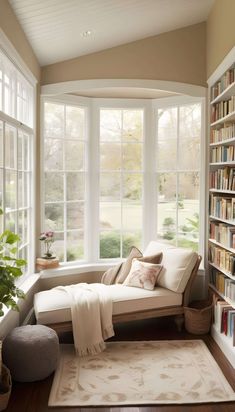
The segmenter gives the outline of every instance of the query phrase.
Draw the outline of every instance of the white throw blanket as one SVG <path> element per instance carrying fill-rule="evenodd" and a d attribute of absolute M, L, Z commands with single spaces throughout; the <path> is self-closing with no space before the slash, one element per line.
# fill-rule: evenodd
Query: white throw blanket
<path fill-rule="evenodd" d="M 56 289 L 64 290 L 70 297 L 71 305 L 71 312 L 73 331 L 74 343 L 76 351 L 79 356 L 84 356 L 90 354 L 96 354 L 105 349 L 105 345 L 104 340 L 109 338 L 114 335 L 114 332 L 112 322 L 112 301 L 108 292 L 108 286 L 101 284 L 93 284 L 82 283 L 74 285 L 57 287 Z"/>

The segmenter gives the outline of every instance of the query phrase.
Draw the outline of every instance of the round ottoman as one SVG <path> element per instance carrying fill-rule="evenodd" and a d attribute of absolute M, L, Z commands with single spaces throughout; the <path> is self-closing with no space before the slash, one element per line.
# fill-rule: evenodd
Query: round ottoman
<path fill-rule="evenodd" d="M 43 325 L 29 325 L 25 326 L 14 328 L 4 340 L 2 350 L 4 364 L 9 368 L 13 379 L 20 382 L 31 382 L 44 379 L 50 375 L 56 368 L 59 357 L 59 341 L 56 332 L 52 329 Z"/>

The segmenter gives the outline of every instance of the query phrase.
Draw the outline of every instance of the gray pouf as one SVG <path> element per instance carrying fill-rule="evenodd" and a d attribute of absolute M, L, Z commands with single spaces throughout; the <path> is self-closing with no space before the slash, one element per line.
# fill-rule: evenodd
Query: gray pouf
<path fill-rule="evenodd" d="M 43 325 L 29 325 L 25 326 L 14 328 L 8 336 L 4 339 L 2 351 L 4 364 L 9 368 L 13 379 L 20 382 L 31 382 L 44 379 L 50 375 L 56 368 L 59 357 L 59 341 L 56 332 L 52 329 Z"/>

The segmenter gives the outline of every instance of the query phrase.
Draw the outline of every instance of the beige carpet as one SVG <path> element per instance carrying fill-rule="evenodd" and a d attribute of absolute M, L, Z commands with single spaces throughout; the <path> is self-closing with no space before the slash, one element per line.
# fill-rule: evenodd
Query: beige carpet
<path fill-rule="evenodd" d="M 161 341 L 139 342 L 111 342 L 107 344 L 107 349 L 98 355 L 79 358 L 75 356 L 73 345 L 61 345 L 61 360 L 54 379 L 49 400 L 49 406 L 83 406 L 159 404 L 178 404 L 235 401 L 235 393 L 230 386 L 203 341 L 199 340 L 189 341 Z"/>

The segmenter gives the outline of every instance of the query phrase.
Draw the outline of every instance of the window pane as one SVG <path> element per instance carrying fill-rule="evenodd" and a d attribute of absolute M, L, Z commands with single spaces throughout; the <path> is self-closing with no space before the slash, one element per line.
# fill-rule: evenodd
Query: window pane
<path fill-rule="evenodd" d="M 64 136 L 64 105 L 61 105 L 53 103 L 46 102 L 44 107 L 45 111 L 44 118 L 44 128 L 45 136 L 48 137 L 55 137 L 60 138 Z"/>
<path fill-rule="evenodd" d="M 55 139 L 45 139 L 44 146 L 44 166 L 46 170 L 62 170 L 63 168 L 63 141 Z"/>
<path fill-rule="evenodd" d="M 84 237 L 84 233 L 79 231 L 75 231 L 71 232 L 67 232 L 67 261 L 71 261 L 80 260 L 84 258 L 84 240 L 83 242 Z"/>
<path fill-rule="evenodd" d="M 71 141 L 67 140 L 65 146 L 65 169 L 70 170 L 84 170 L 84 143 L 82 142 Z"/>
<path fill-rule="evenodd" d="M 125 141 L 141 141 L 143 138 L 143 110 L 124 110 L 123 113 L 123 130 L 122 139 Z"/>
<path fill-rule="evenodd" d="M 100 193 L 101 201 L 109 201 L 120 200 L 120 173 L 101 173 L 100 176 Z"/>
<path fill-rule="evenodd" d="M 68 203 L 67 206 L 67 228 L 70 229 L 83 229 L 84 227 L 84 206 L 83 202 L 78 202 L 80 203 Z"/>
<path fill-rule="evenodd" d="M 111 232 L 104 231 L 100 233 L 100 257 L 101 259 L 106 258 L 119 258 L 121 255 L 120 233 L 119 231 L 111 231 Z"/>
<path fill-rule="evenodd" d="M 63 173 L 54 173 L 46 172 L 45 175 L 44 179 L 45 191 L 45 200 L 46 202 L 55 201 L 63 201 L 64 199 L 64 190 Z"/>
<path fill-rule="evenodd" d="M 101 228 L 105 229 L 110 228 L 120 228 L 121 226 L 121 204 L 117 202 L 101 202 L 100 205 L 100 224 Z"/>
<path fill-rule="evenodd" d="M 142 228 L 142 207 L 141 205 L 129 204 L 123 204 L 122 213 L 122 227 L 126 230 L 134 229 L 139 230 Z"/>
<path fill-rule="evenodd" d="M 124 175 L 123 173 L 123 198 L 126 201 L 130 200 L 131 201 L 142 201 L 142 174 L 138 174 L 134 173 L 130 174 L 125 173 Z"/>
<path fill-rule="evenodd" d="M 135 246 L 141 250 L 141 245 L 142 247 L 141 240 L 141 231 L 135 231 L 131 232 L 123 233 L 123 237 L 122 246 L 123 249 L 122 256 L 126 258 L 129 254 L 132 246 Z"/>
<path fill-rule="evenodd" d="M 6 125 L 5 128 L 5 167 L 9 168 L 13 168 L 16 169 L 16 130 L 15 128 L 8 125 Z"/>
<path fill-rule="evenodd" d="M 123 168 L 126 170 L 141 170 L 142 168 L 142 145 L 140 144 L 123 144 L 123 150 L 122 148 L 123 158 Z"/>
<path fill-rule="evenodd" d="M 16 199 L 17 193 L 16 188 L 17 174 L 16 172 L 8 171 L 6 171 L 5 177 L 6 175 L 5 189 L 6 193 L 5 200 L 5 205 L 6 209 L 16 209 L 17 203 L 16 204 L 17 197 Z"/>
<path fill-rule="evenodd" d="M 157 169 L 168 170 L 172 170 L 176 168 L 177 164 L 177 108 L 172 108 L 168 109 L 158 109 L 158 128 L 157 151 Z"/>
<path fill-rule="evenodd" d="M 187 247 L 197 246 L 198 242 L 199 230 L 199 173 L 196 172 L 192 173 L 179 173 L 179 187 L 180 201 L 178 201 L 178 218 L 179 230 L 178 240 Z"/>
<path fill-rule="evenodd" d="M 112 144 L 110 143 L 102 143 L 100 146 L 100 166 L 101 170 L 120 170 L 121 168 L 121 145 L 117 143 Z"/>
<path fill-rule="evenodd" d="M 5 216 L 5 229 L 8 230 L 13 231 L 11 232 L 16 233 L 16 213 L 14 212 L 7 213 L 6 211 Z"/>
<path fill-rule="evenodd" d="M 84 117 L 85 112 L 84 109 L 78 108 L 80 107 L 70 106 L 66 106 L 66 136 L 72 138 L 84 139 L 84 127 L 85 121 Z"/>
<path fill-rule="evenodd" d="M 177 213 L 176 204 L 176 174 L 172 173 L 159 173 L 158 176 L 158 206 L 157 210 L 158 224 L 158 238 L 170 241 L 175 238 L 176 230 L 176 211 Z"/>
<path fill-rule="evenodd" d="M 59 233 L 55 232 L 54 237 L 55 240 L 54 241 L 52 247 L 52 253 L 58 257 L 60 261 L 64 261 L 66 260 L 64 256 L 64 231 L 63 233 Z"/>
<path fill-rule="evenodd" d="M 29 164 L 30 166 L 29 151 L 29 136 L 26 134 L 24 134 L 24 170 L 26 170 L 26 171 L 30 169 Z"/>
<path fill-rule="evenodd" d="M 49 205 L 45 205 L 45 230 L 53 230 L 51 231 L 58 230 L 63 230 L 63 220 L 64 222 L 63 215 L 63 204 L 51 204 Z"/>
<path fill-rule="evenodd" d="M 84 200 L 85 194 L 85 188 L 84 175 L 85 174 L 81 173 L 68 172 L 66 175 L 67 196 L 67 200 L 69 201 L 74 200 Z"/>
<path fill-rule="evenodd" d="M 192 105 L 180 107 L 179 132 L 179 167 L 182 169 L 199 169 L 200 161 L 200 147 L 201 125 L 201 107 L 198 103 L 197 105 Z"/>
<path fill-rule="evenodd" d="M 23 133 L 20 131 L 18 131 L 18 168 L 19 170 L 23 170 Z"/>
<path fill-rule="evenodd" d="M 100 113 L 100 140 L 103 141 L 107 141 L 116 142 L 121 140 L 122 128 L 122 115 L 121 110 L 107 109 L 109 110 L 101 110 Z"/>

